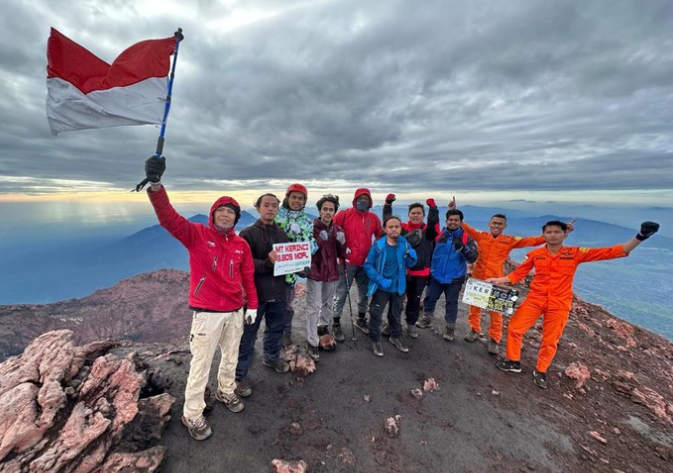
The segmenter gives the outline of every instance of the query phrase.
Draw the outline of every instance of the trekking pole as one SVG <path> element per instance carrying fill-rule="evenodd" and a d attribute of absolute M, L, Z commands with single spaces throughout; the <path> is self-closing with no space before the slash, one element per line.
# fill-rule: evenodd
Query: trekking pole
<path fill-rule="evenodd" d="M 349 280 L 346 262 L 344 258 L 343 262 L 343 266 L 347 289 L 347 297 L 349 309 L 351 323 L 352 331 L 352 341 L 356 340 L 355 334 L 355 330 L 353 317 L 352 304 L 350 294 L 351 285 Z"/>

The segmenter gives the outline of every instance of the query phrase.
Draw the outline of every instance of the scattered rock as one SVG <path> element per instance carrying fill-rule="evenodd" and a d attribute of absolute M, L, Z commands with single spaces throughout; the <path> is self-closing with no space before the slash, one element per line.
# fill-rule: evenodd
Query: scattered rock
<path fill-rule="evenodd" d="M 423 392 L 422 390 L 418 388 L 413 388 L 415 389 L 411 389 L 410 392 L 411 396 L 415 398 L 416 399 L 421 399 L 423 396 Z"/>
<path fill-rule="evenodd" d="M 336 350 L 337 346 L 336 340 L 332 334 L 325 334 L 319 337 L 319 349 L 330 352 Z"/>
<path fill-rule="evenodd" d="M 356 460 L 354 453 L 347 447 L 342 447 L 339 454 L 337 456 L 337 460 L 349 466 L 355 466 Z"/>
<path fill-rule="evenodd" d="M 576 387 L 578 389 L 583 387 L 586 382 L 591 377 L 589 368 L 582 363 L 576 362 L 572 362 L 565 370 L 565 375 L 572 379 L 577 380 Z"/>
<path fill-rule="evenodd" d="M 440 390 L 440 386 L 439 385 L 435 380 L 434 378 L 430 378 L 426 380 L 425 379 L 423 386 L 423 390 L 426 392 L 434 392 Z"/>
<path fill-rule="evenodd" d="M 169 418 L 168 413 L 175 399 L 166 394 L 140 399 L 141 390 L 148 383 L 145 370 L 138 366 L 134 353 L 123 359 L 105 352 L 118 343 L 112 342 L 99 342 L 75 348 L 70 330 L 60 330 L 46 333 L 34 340 L 21 355 L 9 359 L 0 366 L 0 444 L 0 460 L 4 460 L 3 471 L 117 471 L 152 472 L 158 469 L 164 458 L 165 448 L 156 445 L 148 448 L 149 444 L 160 437 Z M 74 380 L 78 380 L 77 387 L 71 386 Z"/>
<path fill-rule="evenodd" d="M 291 353 L 288 359 L 290 369 L 295 375 L 303 377 L 307 376 L 312 373 L 316 371 L 316 366 L 314 360 L 307 355 L 303 354 Z"/>
<path fill-rule="evenodd" d="M 400 433 L 400 427 L 401 415 L 396 415 L 393 417 L 387 418 L 384 425 L 386 433 L 393 438 L 398 437 Z"/>
<path fill-rule="evenodd" d="M 598 432 L 594 431 L 589 431 L 588 434 L 593 438 L 603 444 L 607 444 L 607 440 L 601 436 Z"/>
<path fill-rule="evenodd" d="M 290 425 L 289 429 L 291 434 L 296 435 L 301 435 L 303 434 L 303 430 L 301 426 L 298 422 L 291 422 Z"/>
<path fill-rule="evenodd" d="M 275 473 L 305 473 L 308 467 L 307 463 L 303 460 L 295 461 L 287 461 L 278 459 L 274 459 L 271 463 L 272 471 Z"/>
<path fill-rule="evenodd" d="M 492 390 L 491 394 L 497 396 L 501 393 L 500 392 L 496 390 Z"/>
<path fill-rule="evenodd" d="M 370 396 L 371 395 L 366 394 L 363 396 L 363 400 L 366 402 L 370 402 L 371 401 Z"/>

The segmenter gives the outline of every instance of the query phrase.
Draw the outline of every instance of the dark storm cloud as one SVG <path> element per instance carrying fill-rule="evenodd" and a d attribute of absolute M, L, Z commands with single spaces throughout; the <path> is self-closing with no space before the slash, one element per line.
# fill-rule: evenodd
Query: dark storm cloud
<path fill-rule="evenodd" d="M 443 190 L 449 188 L 502 190 L 669 189 L 673 180 L 672 143 L 669 130 L 673 119 L 673 87 L 670 82 L 673 5 L 669 1 L 632 2 L 444 1 L 351 1 L 309 2 L 245 2 L 228 6 L 202 1 L 192 10 L 177 3 L 151 15 L 140 2 L 74 3 L 65 11 L 49 2 L 10 3 L 2 25 L 18 46 L 0 49 L 0 79 L 6 92 L 0 98 L 3 126 L 0 132 L 0 193 L 20 192 L 29 178 L 35 182 L 24 190 L 39 193 L 40 179 L 96 181 L 101 187 L 128 188 L 142 177 L 142 161 L 153 152 L 157 131 L 148 126 L 66 133 L 55 139 L 49 134 L 44 110 L 45 47 L 50 25 L 110 61 L 129 44 L 150 37 L 164 37 L 181 25 L 187 35 L 180 52 L 165 154 L 170 158 L 166 180 L 180 189 L 204 189 L 205 180 L 235 182 L 247 187 L 264 186 L 270 179 L 369 185 L 382 191 Z M 244 7 L 270 13 L 235 29 L 224 20 Z M 53 181 L 46 181 L 46 192 L 54 191 Z"/>

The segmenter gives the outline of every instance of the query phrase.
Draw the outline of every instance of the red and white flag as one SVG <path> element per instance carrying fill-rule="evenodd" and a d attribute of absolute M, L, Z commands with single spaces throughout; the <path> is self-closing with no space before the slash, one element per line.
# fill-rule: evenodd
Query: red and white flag
<path fill-rule="evenodd" d="M 53 135 L 68 131 L 130 125 L 161 124 L 163 117 L 167 93 L 170 58 L 175 49 L 176 37 L 143 41 L 133 45 L 120 54 L 111 65 L 105 62 L 52 27 L 47 50 L 48 63 L 47 70 L 47 117 Z"/>

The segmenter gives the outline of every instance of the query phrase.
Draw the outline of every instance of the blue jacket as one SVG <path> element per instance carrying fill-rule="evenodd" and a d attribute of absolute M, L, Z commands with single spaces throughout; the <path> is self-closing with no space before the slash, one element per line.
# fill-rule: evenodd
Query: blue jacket
<path fill-rule="evenodd" d="M 431 265 L 431 276 L 441 284 L 450 284 L 454 279 L 465 277 L 467 270 L 467 263 L 473 263 L 477 258 L 478 254 L 476 244 L 472 238 L 466 236 L 462 228 L 452 232 L 445 228 L 437 239 Z M 463 250 L 457 251 L 453 244 L 453 238 L 459 238 L 464 245 Z"/>
<path fill-rule="evenodd" d="M 371 296 L 378 290 L 380 280 L 383 279 L 383 272 L 385 264 L 385 254 L 386 236 L 383 236 L 372 245 L 364 265 L 364 269 L 367 274 L 369 281 L 367 296 Z M 398 278 L 398 292 L 400 296 L 406 293 L 406 268 L 415 266 L 417 260 L 417 256 L 415 251 L 404 237 L 400 236 L 397 241 Z M 408 257 L 405 256 L 408 250 Z"/>

